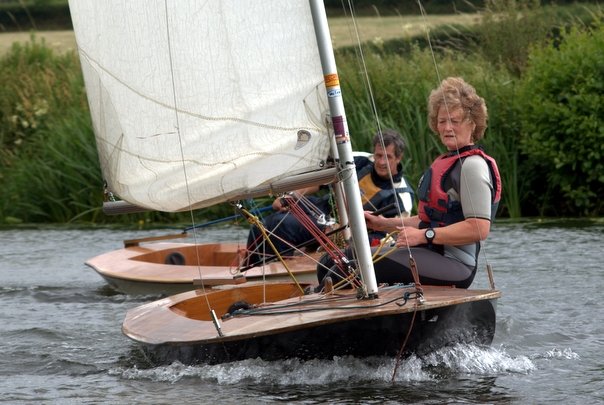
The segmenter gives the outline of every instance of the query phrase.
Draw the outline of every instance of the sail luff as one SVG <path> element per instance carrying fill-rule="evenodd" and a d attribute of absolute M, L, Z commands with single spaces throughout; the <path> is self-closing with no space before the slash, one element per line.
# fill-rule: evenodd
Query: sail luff
<path fill-rule="evenodd" d="M 322 0 L 310 0 L 313 19 L 325 82 L 325 84 L 339 157 L 339 164 L 342 171 L 346 171 L 347 175 L 343 176 L 343 185 L 348 209 L 349 223 L 351 230 L 353 242 L 356 251 L 359 268 L 369 296 L 376 296 L 378 291 L 371 254 L 369 240 L 363 213 L 363 207 L 361 199 L 352 150 L 341 91 L 325 8 Z"/>

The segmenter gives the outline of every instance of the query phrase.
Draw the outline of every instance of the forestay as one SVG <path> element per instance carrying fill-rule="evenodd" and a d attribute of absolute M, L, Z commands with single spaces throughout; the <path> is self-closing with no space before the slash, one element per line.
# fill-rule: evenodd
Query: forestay
<path fill-rule="evenodd" d="M 110 191 L 132 204 L 154 210 L 175 211 L 204 207 L 243 195 L 249 190 L 285 176 L 321 169 L 329 152 L 329 142 L 325 118 L 328 108 L 316 40 L 307 0 L 236 1 L 232 0 L 201 1 L 193 0 L 166 1 L 154 0 L 69 0 L 80 55 L 102 170 Z"/>

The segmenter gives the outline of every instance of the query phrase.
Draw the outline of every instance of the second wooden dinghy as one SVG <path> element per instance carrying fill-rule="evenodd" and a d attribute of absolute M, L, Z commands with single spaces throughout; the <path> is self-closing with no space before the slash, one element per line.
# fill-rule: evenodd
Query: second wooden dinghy
<path fill-rule="evenodd" d="M 134 241 L 126 241 L 124 248 L 102 254 L 88 260 L 85 264 L 92 268 L 114 288 L 123 293 L 135 295 L 170 295 L 198 288 L 202 283 L 205 288 L 211 288 L 221 285 L 238 284 L 261 281 L 274 282 L 292 281 L 292 274 L 299 283 L 309 283 L 316 282 L 316 261 L 318 254 L 291 256 L 282 262 L 276 261 L 256 266 L 244 271 L 240 271 L 240 244 L 234 242 L 206 243 L 178 243 L 170 242 L 138 243 Z"/>

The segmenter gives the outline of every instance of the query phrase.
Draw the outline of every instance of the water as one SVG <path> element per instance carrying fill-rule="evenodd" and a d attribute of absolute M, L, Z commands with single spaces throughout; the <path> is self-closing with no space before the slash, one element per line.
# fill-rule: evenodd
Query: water
<path fill-rule="evenodd" d="M 177 363 L 161 367 L 149 367 L 137 356 L 132 342 L 122 335 L 120 329 L 125 311 L 154 297 L 133 297 L 115 293 L 83 262 L 91 256 L 120 247 L 121 240 L 167 233 L 162 231 L 71 230 L 60 229 L 0 231 L 0 304 L 2 308 L 0 368 L 0 401 L 13 404 L 47 403 L 74 404 L 104 403 L 123 404 L 146 403 L 160 404 L 189 403 L 252 404 L 263 403 L 396 403 L 589 404 L 604 403 L 604 355 L 603 266 L 604 224 L 584 224 L 568 221 L 555 223 L 496 224 L 485 248 L 488 262 L 493 266 L 496 284 L 505 294 L 499 302 L 496 337 L 491 347 L 459 346 L 446 349 L 423 358 L 412 357 L 401 364 L 392 383 L 394 360 L 380 358 L 370 359 L 338 358 L 328 361 L 289 361 L 269 362 L 251 360 L 220 365 L 189 367 Z M 204 240 L 232 240 L 233 236 L 243 239 L 246 230 L 235 228 L 214 228 L 204 230 Z M 487 276 L 481 270 L 473 286 L 486 288 Z"/>

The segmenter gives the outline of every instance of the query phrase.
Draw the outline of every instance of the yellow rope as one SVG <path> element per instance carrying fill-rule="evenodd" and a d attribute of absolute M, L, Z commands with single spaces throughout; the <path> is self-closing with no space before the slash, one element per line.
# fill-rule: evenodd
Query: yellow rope
<path fill-rule="evenodd" d="M 292 273 L 287 264 L 269 237 L 268 233 L 262 222 L 258 217 L 252 214 L 244 208 L 241 208 L 241 213 L 245 215 L 251 225 L 255 225 L 261 232 L 263 237 L 268 243 L 275 253 L 278 259 L 283 265 L 286 270 L 293 281 L 299 289 L 303 296 L 304 294 L 304 290 L 297 280 L 294 274 Z"/>

